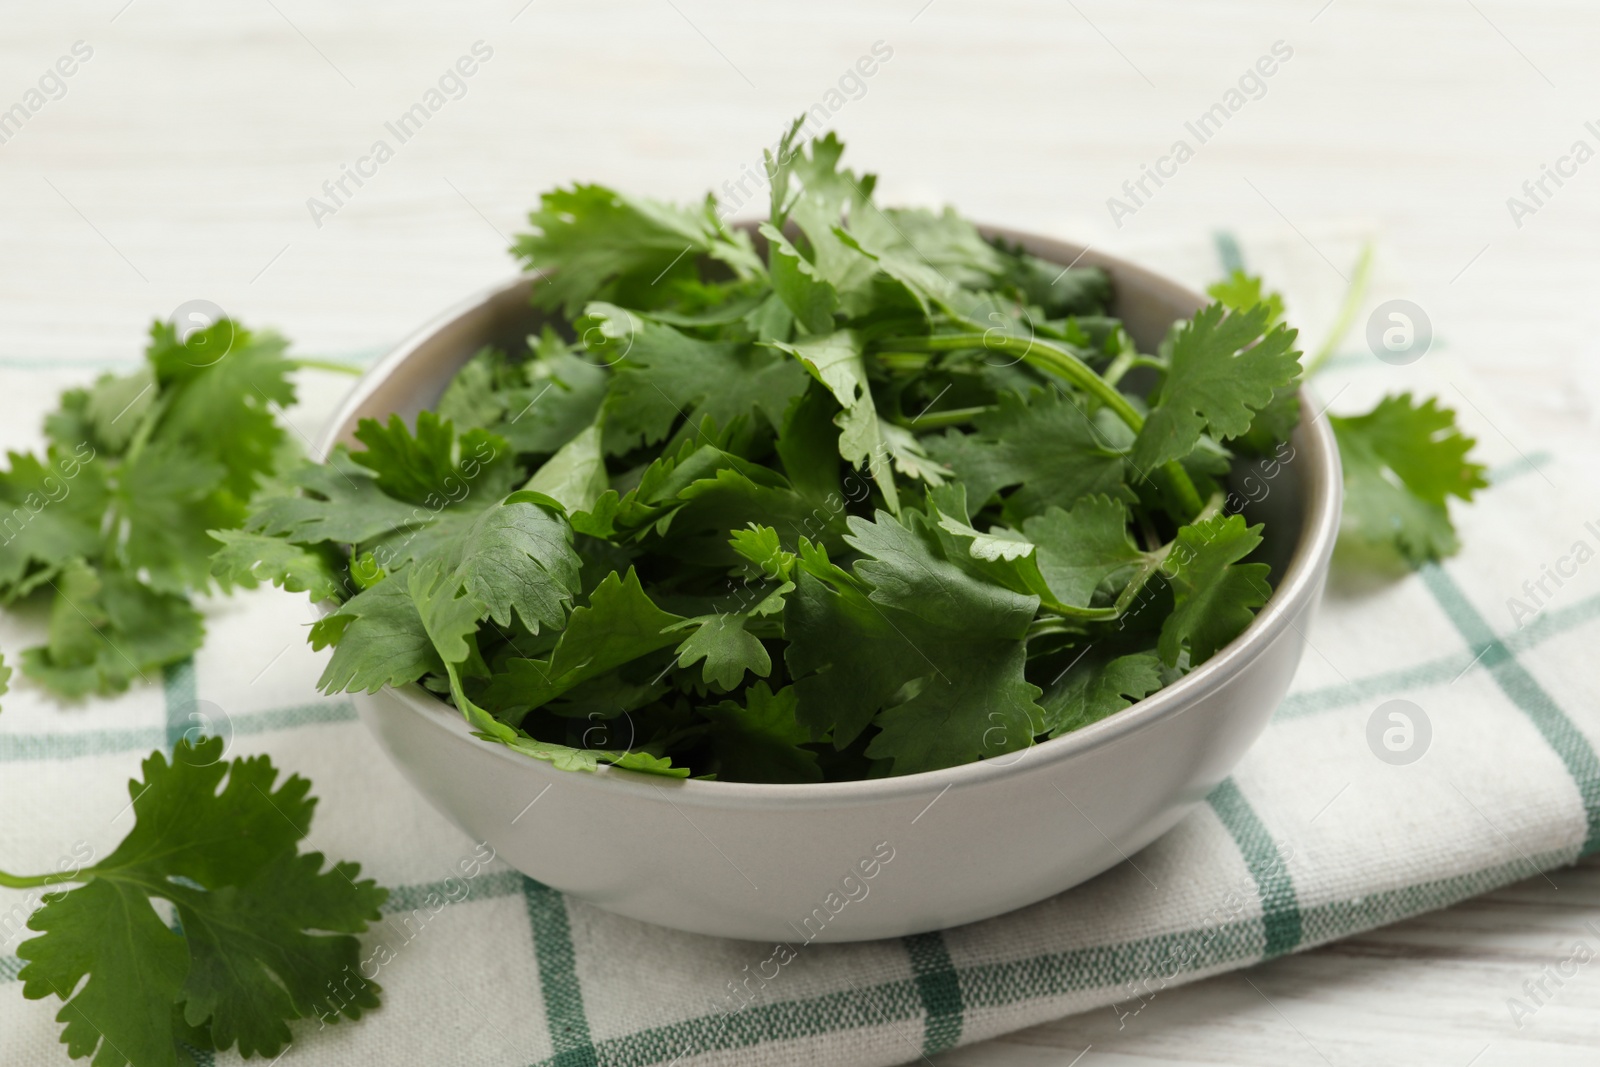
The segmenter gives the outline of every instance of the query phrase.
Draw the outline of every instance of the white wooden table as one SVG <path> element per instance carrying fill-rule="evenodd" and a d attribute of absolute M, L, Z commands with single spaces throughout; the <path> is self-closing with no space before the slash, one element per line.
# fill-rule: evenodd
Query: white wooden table
<path fill-rule="evenodd" d="M 599 6 L 556 0 L 317 4 L 304 0 L 97 0 L 8 7 L 0 40 L 0 109 L 39 103 L 24 120 L 0 121 L 0 368 L 44 361 L 60 374 L 11 376 L 8 386 L 49 390 L 135 356 L 147 321 L 194 297 L 212 300 L 248 322 L 276 324 L 310 354 L 357 358 L 397 338 L 437 308 L 510 271 L 504 248 L 538 190 L 579 178 L 685 200 L 738 178 L 789 117 L 820 102 L 889 200 L 953 202 L 976 218 L 1073 237 L 1161 265 L 1159 249 L 1221 230 L 1332 249 L 1357 232 L 1381 235 L 1385 278 L 1404 279 L 1458 359 L 1489 380 L 1517 421 L 1502 428 L 1525 453 L 1545 446 L 1593 452 L 1600 384 L 1596 360 L 1600 160 L 1579 166 L 1516 223 L 1506 203 L 1582 138 L 1598 149 L 1600 71 L 1591 58 L 1600 12 L 1580 0 L 1514 6 L 1502 0 L 1294 0 L 1288 3 L 910 0 L 749 5 L 716 0 L 636 0 Z M 1600 922 L 1600 865 L 1590 864 L 1361 938 L 1162 995 L 1120 1026 L 1113 1012 L 1072 1019 L 944 1056 L 946 1064 L 1591 1064 L 1600 1041 L 1600 969 L 1584 969 L 1518 1030 L 1505 1005 L 1544 965 L 1565 957 L 1584 920 Z M 1281 41 L 1293 54 L 1170 179 L 1117 225 L 1106 204 Z M 387 129 L 465 56 L 473 74 L 445 84 L 443 105 L 403 142 Z M 32 443 L 34 426 L 2 425 L 0 447 Z M 871 77 L 840 80 L 881 41 Z M 64 56 L 74 73 L 27 96 Z M 1279 279 L 1288 290 L 1326 288 L 1327 277 Z M 361 169 L 335 203 L 322 186 Z M 393 158 L 362 162 L 381 137 Z"/>

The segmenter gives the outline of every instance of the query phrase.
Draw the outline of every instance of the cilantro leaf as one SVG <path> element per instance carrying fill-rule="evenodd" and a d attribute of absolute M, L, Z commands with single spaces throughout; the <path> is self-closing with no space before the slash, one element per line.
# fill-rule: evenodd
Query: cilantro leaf
<path fill-rule="evenodd" d="M 809 733 L 796 721 L 797 696 L 793 687 L 785 687 L 774 693 L 765 682 L 758 682 L 746 689 L 744 705 L 730 699 L 703 709 L 713 726 L 709 741 L 712 771 L 719 780 L 776 783 L 814 782 L 823 779 L 816 753 L 800 746 L 810 741 Z"/>
<path fill-rule="evenodd" d="M 1190 666 L 1200 664 L 1244 630 L 1268 596 L 1270 568 L 1264 563 L 1244 564 L 1238 563 L 1261 543 L 1260 526 L 1248 527 L 1242 515 L 1215 516 L 1181 528 L 1161 569 L 1174 593 L 1174 609 L 1162 625 L 1159 644 L 1160 659 L 1168 666 L 1176 665 L 1182 648 L 1188 646 Z"/>
<path fill-rule="evenodd" d="M 761 225 L 760 233 L 768 241 L 773 290 L 802 326 L 813 335 L 831 331 L 834 325 L 834 312 L 839 303 L 838 293 L 830 282 L 819 276 L 817 269 L 770 223 Z"/>
<path fill-rule="evenodd" d="M 550 656 L 543 660 L 511 659 L 505 671 L 492 677 L 481 698 L 494 709 L 525 709 L 538 707 L 575 686 L 647 654 L 680 642 L 680 638 L 667 630 L 684 619 L 658 608 L 645 592 L 636 573 L 630 568 L 625 577 L 612 571 L 590 595 L 589 603 L 574 610 Z"/>
<path fill-rule="evenodd" d="M 529 364 L 530 385 L 508 392 L 505 418 L 490 429 L 507 440 L 518 453 L 553 453 L 595 422 L 601 409 L 610 379 L 609 372 L 579 355 L 565 354 Z"/>
<path fill-rule="evenodd" d="M 475 493 L 497 497 L 505 494 L 516 477 L 506 440 L 478 428 L 457 436 L 453 425 L 427 410 L 418 414 L 414 436 L 397 414 L 385 426 L 372 419 L 362 419 L 354 435 L 367 448 L 351 455 L 352 461 L 374 472 L 378 489 L 398 500 L 437 509 Z"/>
<path fill-rule="evenodd" d="M 528 491 L 545 495 L 558 503 L 569 513 L 592 510 L 609 488 L 602 445 L 601 429 L 598 424 L 587 428 L 568 441 L 536 471 L 523 488 Z"/>
<path fill-rule="evenodd" d="M 84 884 L 48 894 L 27 925 L 40 935 L 21 944 L 23 995 L 32 1000 L 54 995 L 66 1002 L 58 1016 L 69 1055 L 107 1067 L 179 1064 L 179 1039 L 211 1049 L 237 1048 L 243 1056 L 276 1056 L 293 1039 L 288 1022 L 317 1015 L 327 1024 L 377 1006 L 379 986 L 364 980 L 353 990 L 343 978 L 361 962 L 357 935 L 377 919 L 387 891 L 359 877 L 359 866 L 343 862 L 325 870 L 322 854 L 297 852 L 314 809 L 307 781 L 295 775 L 278 784 L 278 771 L 265 756 L 224 762 L 222 739 L 209 738 L 196 745 L 181 740 L 170 765 L 158 751 L 143 762 L 143 780 L 128 783 L 136 825 L 110 855 L 66 879 Z M 169 929 L 152 903 L 158 897 L 176 906 L 182 932 Z"/>
<path fill-rule="evenodd" d="M 1267 308 L 1266 325 L 1270 327 L 1283 321 L 1285 308 L 1282 296 L 1276 292 L 1266 291 L 1263 278 L 1249 274 L 1240 268 L 1235 268 L 1228 277 L 1207 287 L 1206 293 L 1230 311 L 1244 312 L 1249 311 L 1262 304 Z"/>
<path fill-rule="evenodd" d="M 209 555 L 213 547 L 207 531 L 232 525 L 233 516 L 214 498 L 215 487 L 226 471 L 218 461 L 186 452 L 180 443 L 164 441 L 152 444 L 120 467 L 110 497 L 120 556 L 129 571 L 146 573 L 150 585 L 162 592 L 181 593 L 192 587 L 204 588 L 210 577 Z"/>
<path fill-rule="evenodd" d="M 745 616 L 741 613 L 698 616 L 688 620 L 676 628 L 692 625 L 694 630 L 677 648 L 677 665 L 687 668 L 703 660 L 702 672 L 705 681 L 728 691 L 735 689 L 747 671 L 759 678 L 769 676 L 772 666 L 770 658 L 761 641 L 746 628 Z"/>
<path fill-rule="evenodd" d="M 1128 465 L 1120 440 L 1098 426 L 1070 397 L 1058 392 L 1036 392 L 1027 398 L 1002 393 L 995 409 L 974 419 L 977 434 L 951 430 L 944 435 L 925 438 L 928 453 L 951 469 L 966 488 L 972 507 L 981 509 L 998 491 L 1017 486 L 1006 502 L 1006 512 L 1020 519 L 1036 514 L 1052 504 L 1068 508 L 1085 496 L 1100 494 L 1132 502 L 1135 496 L 1127 485 Z"/>
<path fill-rule="evenodd" d="M 1039 702 L 1044 711 L 1044 733 L 1053 737 L 1087 726 L 1129 706 L 1162 686 L 1161 661 L 1154 652 L 1142 652 L 1113 656 L 1091 650 L 1074 658 L 1055 685 L 1048 688 Z"/>
<path fill-rule="evenodd" d="M 884 442 L 863 359 L 863 345 L 859 335 L 849 330 L 842 330 L 792 345 L 778 343 L 773 346 L 794 356 L 830 392 L 844 409 L 833 420 L 840 430 L 838 445 L 840 454 L 846 461 L 869 470 L 892 511 L 898 511 L 899 505 L 889 451 Z"/>
<path fill-rule="evenodd" d="M 8 472 L 0 473 L 0 598 L 9 599 L 27 593 L 72 558 L 92 558 L 101 552 L 102 526 L 108 499 L 103 464 L 96 464 L 94 447 L 83 443 L 77 451 L 51 447 L 43 458 L 10 452 Z"/>
<path fill-rule="evenodd" d="M 1170 364 L 1157 402 L 1135 439 L 1131 459 L 1140 470 L 1148 471 L 1191 452 L 1205 431 L 1223 439 L 1241 436 L 1250 429 L 1254 412 L 1268 405 L 1276 391 L 1299 376 L 1299 354 L 1293 347 L 1297 332 L 1282 325 L 1268 329 L 1270 309 L 1262 304 L 1247 311 L 1229 313 L 1223 304 L 1215 302 L 1178 327 L 1172 342 Z"/>
<path fill-rule="evenodd" d="M 326 547 L 295 544 L 282 539 L 244 531 L 223 529 L 210 531 L 211 538 L 222 545 L 211 558 L 212 575 L 228 582 L 249 587 L 265 580 L 289 592 L 308 592 L 313 602 L 338 598 L 344 588 L 339 571 L 341 561 L 333 558 Z"/>
<path fill-rule="evenodd" d="M 824 555 L 822 562 L 806 561 L 796 573 L 796 590 L 787 598 L 784 619 L 785 632 L 789 642 L 784 655 L 789 674 L 795 679 L 798 719 L 818 739 L 831 736 L 836 748 L 844 748 L 866 729 L 882 706 L 908 681 L 930 674 L 936 665 L 906 631 L 914 624 L 873 602 L 852 576 L 827 563 Z M 826 565 L 828 576 L 818 575 L 819 568 Z"/>
<path fill-rule="evenodd" d="M 694 432 L 708 417 L 721 427 L 759 412 L 773 428 L 780 426 L 789 403 L 804 389 L 806 378 L 800 368 L 768 349 L 737 342 L 711 342 L 694 339 L 676 328 L 641 317 L 612 304 L 591 303 L 577 326 L 587 348 L 599 358 L 615 361 L 609 391 L 603 408 L 609 453 L 663 440 L 682 419 L 687 432 Z"/>
<path fill-rule="evenodd" d="M 930 530 L 926 517 L 919 512 L 908 512 L 909 527 L 886 513 L 879 512 L 874 523 L 853 516 L 848 520 L 851 533 L 846 540 L 865 557 L 854 566 L 856 575 L 871 586 L 870 600 L 919 618 L 925 627 L 973 637 L 986 636 L 1017 639 L 1023 636 L 1038 607 L 1038 597 L 1020 594 L 988 582 L 944 556 Z"/>
<path fill-rule="evenodd" d="M 1036 702 L 1042 691 L 1025 679 L 1026 650 L 1022 642 L 973 642 L 939 649 L 939 669 L 923 679 L 919 691 L 909 699 L 885 710 L 878 718 L 880 730 L 865 749 L 868 757 L 892 760 L 894 774 L 916 773 L 1003 755 L 1031 746 L 1044 725 L 1043 712 Z"/>
<path fill-rule="evenodd" d="M 1127 509 L 1120 501 L 1104 496 L 1089 496 L 1080 500 L 1068 511 L 1055 506 L 1025 521 L 1023 528 L 1028 538 L 1038 546 L 1036 562 L 1044 582 L 1059 601 L 1071 606 L 1088 608 L 1096 590 L 1114 576 L 1125 572 L 1146 557 L 1132 542 L 1127 530 Z"/>
<path fill-rule="evenodd" d="M 442 558 L 469 595 L 482 603 L 489 618 L 502 627 L 511 625 L 513 609 L 531 633 L 537 635 L 542 627 L 560 627 L 565 620 L 566 606 L 579 590 L 580 561 L 573 549 L 571 529 L 562 518 L 536 499 L 535 494 L 518 492 L 499 505 L 484 510 Z"/>
<path fill-rule="evenodd" d="M 785 612 L 786 662 L 795 681 L 799 719 L 818 738 L 831 735 L 836 748 L 844 748 L 875 720 L 882 729 L 867 746 L 868 757 L 892 760 L 895 773 L 911 773 L 994 755 L 1031 744 L 1039 712 L 1033 701 L 1039 691 L 1025 681 L 1023 636 L 1038 604 L 1037 598 L 988 583 L 947 558 L 921 513 L 913 513 L 914 530 L 881 511 L 874 524 L 852 517 L 850 542 L 867 556 L 849 573 L 832 564 L 822 552 L 804 544 L 795 592 L 789 596 Z M 896 705 L 893 697 L 911 694 Z"/>
<path fill-rule="evenodd" d="M 1239 440 L 1250 452 L 1269 453 L 1274 442 L 1286 440 L 1299 422 L 1301 413 L 1299 396 L 1300 380 L 1299 376 L 1274 390 L 1273 398 L 1259 410 L 1250 430 Z M 1235 268 L 1227 278 L 1208 287 L 1206 293 L 1232 311 L 1248 311 L 1260 304 L 1267 308 L 1267 324 L 1272 327 L 1283 321 L 1285 308 L 1282 296 L 1266 289 L 1263 279 Z M 1311 367 L 1307 366 L 1304 373 L 1310 373 Z"/>
<path fill-rule="evenodd" d="M 51 606 L 47 644 L 23 651 L 23 672 L 70 700 L 93 693 L 119 692 L 167 664 L 184 659 L 200 647 L 203 637 L 203 621 L 184 596 L 158 591 L 117 569 L 106 567 L 97 570 L 81 559 L 68 562 L 51 583 L 55 597 Z"/>
<path fill-rule="evenodd" d="M 1414 566 L 1450 555 L 1460 546 L 1446 506 L 1450 496 L 1470 501 L 1476 490 L 1487 486 L 1484 467 L 1467 458 L 1475 442 L 1456 427 L 1454 413 L 1431 398 L 1419 403 L 1409 394 L 1385 397 L 1369 412 L 1356 416 L 1329 416 L 1343 459 L 1345 496 L 1341 535 L 1353 541 L 1390 548 Z"/>
<path fill-rule="evenodd" d="M 385 686 L 400 686 L 414 682 L 431 673 L 443 672 L 443 665 L 402 576 L 392 574 L 354 596 L 330 614 L 317 621 L 311 628 L 311 643 L 316 650 L 334 644 L 335 650 L 318 682 L 318 688 L 328 694 L 344 691 L 375 692 Z"/>
<path fill-rule="evenodd" d="M 478 428 L 486 429 L 498 422 L 505 412 L 507 401 L 502 385 L 507 373 L 505 354 L 497 349 L 485 346 L 460 368 L 442 393 L 433 409 L 440 419 L 451 423 L 462 431 Z"/>
<path fill-rule="evenodd" d="M 292 407 L 296 394 L 289 377 L 295 365 L 283 355 L 288 343 L 272 333 L 254 333 L 227 319 L 191 333 L 180 341 L 172 324 L 153 324 L 148 356 L 166 407 L 158 428 L 163 441 L 190 449 L 223 465 L 227 490 L 238 500 L 247 500 L 267 474 L 272 472 L 286 433 L 277 422 L 272 409 Z"/>
<path fill-rule="evenodd" d="M 374 473 L 353 461 L 348 449 L 337 445 L 325 464 L 305 463 L 285 474 L 283 491 L 259 497 L 244 525 L 245 530 L 308 545 L 324 541 L 359 545 L 395 531 L 420 527 L 430 521 L 436 510 L 391 497 L 381 488 Z"/>
<path fill-rule="evenodd" d="M 697 255 L 714 257 L 745 275 L 762 269 L 747 239 L 723 228 L 710 197 L 699 210 L 682 209 L 652 200 L 630 197 L 598 185 L 575 185 L 569 190 L 557 189 L 542 195 L 540 206 L 529 215 L 532 232 L 518 236 L 511 249 L 531 269 L 553 271 L 535 290 L 535 302 L 548 309 L 560 308 L 574 318 L 588 301 L 622 294 L 646 292 L 666 277 L 680 277 L 693 270 Z"/>

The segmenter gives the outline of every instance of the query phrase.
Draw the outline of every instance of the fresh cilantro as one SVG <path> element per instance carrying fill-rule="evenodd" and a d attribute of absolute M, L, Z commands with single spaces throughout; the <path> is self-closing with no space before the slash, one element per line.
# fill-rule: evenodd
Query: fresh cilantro
<path fill-rule="evenodd" d="M 1409 393 L 1385 397 L 1370 412 L 1355 416 L 1330 416 L 1344 466 L 1345 500 L 1341 535 L 1353 542 L 1392 549 L 1409 564 L 1418 565 L 1453 554 L 1460 547 L 1446 504 L 1451 495 L 1468 502 L 1476 490 L 1486 487 L 1485 468 L 1467 458 L 1475 442 L 1456 427 L 1454 413 L 1431 398 L 1419 403 Z"/>
<path fill-rule="evenodd" d="M 1280 294 L 1266 290 L 1263 279 L 1249 274 L 1236 267 L 1228 277 L 1207 287 L 1206 293 L 1231 311 L 1248 312 L 1259 305 L 1266 307 L 1266 320 L 1268 325 L 1275 325 L 1283 321 L 1285 312 L 1284 300 Z"/>
<path fill-rule="evenodd" d="M 1005 500 L 1004 511 L 1017 522 L 1050 506 L 1070 507 L 1084 497 L 1100 494 L 1133 502 L 1126 432 L 1115 425 L 1102 426 L 1071 397 L 1055 391 L 1023 395 L 1000 393 L 996 406 L 973 418 L 974 433 L 955 429 L 925 439 L 930 454 L 950 468 L 965 487 L 973 508 L 983 508 L 1002 488 L 1019 487 Z"/>
<path fill-rule="evenodd" d="M 1215 515 L 1180 530 L 1163 565 L 1163 573 L 1174 592 L 1174 609 L 1163 624 L 1158 647 L 1163 663 L 1175 666 L 1183 649 L 1187 648 L 1191 664 L 1202 663 L 1241 632 L 1270 593 L 1268 566 L 1260 563 L 1244 564 L 1238 563 L 1261 543 L 1260 526 L 1249 527 L 1241 515 Z"/>
<path fill-rule="evenodd" d="M 349 982 L 361 963 L 358 935 L 377 919 L 387 894 L 350 862 L 326 865 L 322 853 L 298 851 L 316 807 L 308 781 L 295 775 L 279 782 L 277 768 L 264 756 L 225 761 L 220 737 L 179 742 L 171 763 L 158 751 L 143 762 L 143 779 L 128 782 L 135 825 L 118 846 L 92 867 L 31 878 L 0 874 L 0 885 L 18 887 L 78 885 L 46 894 L 27 926 L 40 934 L 20 945 L 22 993 L 27 999 L 60 998 L 63 1041 L 71 1058 L 93 1057 L 99 1067 L 156 1067 L 191 1062 L 190 1052 L 237 1049 L 242 1056 L 276 1057 L 293 1040 L 289 1022 L 314 1017 L 331 1024 L 378 1007 L 380 986 L 365 979 Z"/>
<path fill-rule="evenodd" d="M 705 707 L 704 716 L 718 727 L 710 743 L 710 773 L 727 780 L 782 783 L 821 781 L 822 775 L 816 753 L 804 746 L 811 740 L 808 732 L 799 726 L 795 717 L 796 693 L 792 685 L 773 693 L 765 682 L 757 682 L 745 691 L 745 704 L 729 700 Z"/>
<path fill-rule="evenodd" d="M 296 398 L 283 339 L 224 320 L 181 337 L 168 324 L 153 324 L 143 364 L 125 375 L 105 374 L 89 387 L 67 390 L 44 424 L 49 444 L 40 455 L 12 454 L 0 478 L 0 603 L 31 597 L 52 599 L 48 642 L 22 654 L 23 672 L 64 698 L 115 692 L 193 654 L 203 638 L 203 625 L 188 599 L 213 587 L 211 530 L 232 531 L 243 523 L 252 495 L 282 467 L 293 449 L 274 415 Z M 309 559 L 280 545 L 257 545 L 255 559 L 239 561 L 238 581 L 253 585 L 252 570 L 292 572 L 291 584 L 328 591 Z M 214 577 L 225 590 L 234 578 L 220 572 Z"/>
<path fill-rule="evenodd" d="M 559 307 L 572 318 L 591 300 L 647 293 L 666 277 L 690 275 L 700 255 L 714 258 L 742 273 L 758 273 L 762 267 L 747 238 L 722 226 L 710 197 L 700 209 L 682 209 L 654 201 L 628 197 L 597 185 L 576 185 L 570 190 L 555 190 L 543 195 L 540 207 L 529 215 L 532 232 L 518 237 L 511 250 L 533 270 L 557 268 L 535 291 L 536 299 L 547 308 Z"/>
<path fill-rule="evenodd" d="M 356 448 L 290 473 L 216 554 L 217 574 L 302 588 L 331 601 L 311 640 L 334 649 L 321 685 L 327 692 L 417 683 L 450 700 L 480 737 L 567 770 L 621 769 L 731 781 L 802 782 L 912 773 L 1002 756 L 1110 716 L 1206 662 L 1243 631 L 1271 594 L 1269 567 L 1251 558 L 1272 532 L 1224 509 L 1230 477 L 1277 449 L 1299 424 L 1301 364 L 1280 298 L 1243 273 L 1213 287 L 1217 302 L 1174 327 L 1154 352 L 1142 352 L 1117 317 L 1104 271 L 1051 264 L 982 234 L 954 212 L 875 205 L 875 179 L 842 166 L 843 146 L 832 133 L 803 144 L 798 121 L 766 156 L 772 209 L 752 239 L 721 224 L 713 205 L 682 209 L 587 185 L 545 194 L 516 250 L 540 276 L 533 292 L 547 319 L 525 344 L 477 353 L 414 425 L 363 423 Z M 1432 518 L 1430 544 L 1443 548 L 1444 495 L 1467 495 L 1474 481 L 1437 418 L 1387 409 L 1339 425 L 1370 457 L 1346 469 L 1371 481 L 1364 525 Z M 83 420 L 125 398 L 126 390 L 83 408 Z"/>
<path fill-rule="evenodd" d="M 1161 661 L 1153 652 L 1139 652 L 1117 656 L 1101 654 L 1091 647 L 1072 656 L 1056 683 L 1048 688 L 1039 702 L 1044 711 L 1045 733 L 1056 736 L 1100 721 L 1162 687 Z"/>
<path fill-rule="evenodd" d="M 1229 312 L 1220 302 L 1203 309 L 1191 321 L 1179 325 L 1171 346 L 1170 363 L 1156 403 L 1134 442 L 1131 459 L 1138 468 L 1146 471 L 1192 452 L 1206 431 L 1221 439 L 1241 436 L 1250 429 L 1254 412 L 1266 406 L 1277 391 L 1299 375 L 1299 354 L 1293 347 L 1297 332 L 1284 326 L 1268 328 L 1270 308 L 1260 305 L 1250 310 Z"/>
<path fill-rule="evenodd" d="M 691 435 L 707 417 L 722 427 L 757 412 L 776 428 L 789 404 L 805 386 L 805 375 L 795 364 L 766 349 L 745 344 L 698 340 L 670 325 L 662 324 L 607 303 L 590 304 L 577 325 L 584 342 L 594 357 L 616 364 L 603 412 L 611 452 L 664 440 L 678 424 Z"/>

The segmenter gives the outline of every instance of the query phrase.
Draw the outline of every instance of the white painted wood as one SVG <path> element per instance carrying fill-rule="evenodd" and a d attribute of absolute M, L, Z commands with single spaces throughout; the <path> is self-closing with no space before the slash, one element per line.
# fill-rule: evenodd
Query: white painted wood
<path fill-rule="evenodd" d="M 563 0 L 480 0 L 450 4 L 88 0 L 6 7 L 0 43 L 0 110 L 9 107 L 80 39 L 94 54 L 0 149 L 0 387 L 38 399 L 110 362 L 134 359 L 147 320 L 197 296 L 292 335 L 303 352 L 344 357 L 393 341 L 463 293 L 509 273 L 504 248 L 538 190 L 578 178 L 684 199 L 737 178 L 788 117 L 819 101 L 877 40 L 894 53 L 833 116 L 858 166 L 880 171 L 890 199 L 953 202 L 976 218 L 1085 240 L 1199 281 L 1215 268 L 1205 257 L 1170 255 L 1228 227 L 1254 246 L 1309 242 L 1319 251 L 1276 276 L 1310 333 L 1325 323 L 1361 233 L 1382 235 L 1381 289 L 1422 303 L 1444 341 L 1438 356 L 1472 368 L 1510 414 L 1496 424 L 1522 452 L 1561 449 L 1600 455 L 1596 350 L 1600 161 L 1585 165 L 1517 227 L 1505 201 L 1581 137 L 1598 147 L 1600 73 L 1591 58 L 1600 12 L 1579 0 L 1516 5 L 1500 0 L 1296 0 L 1286 3 L 908 0 L 755 5 L 719 0 L 633 0 L 598 6 Z M 1600 915 L 1600 866 L 1590 863 L 1410 923 L 1162 996 L 1120 1030 L 1112 1013 L 1062 1022 L 945 1056 L 946 1064 L 1073 1064 L 1118 1064 L 1589 1064 L 1600 1041 L 1600 980 L 1585 969 L 1518 1031 L 1504 1002 Z M 1294 57 L 1120 229 L 1105 200 L 1153 161 L 1279 39 Z M 318 228 L 305 202 L 367 149 L 479 39 L 494 52 L 452 100 Z M 327 409 L 338 379 L 310 378 L 310 408 Z M 0 446 L 30 443 L 35 426 L 0 424 Z M 57 373 L 15 373 L 41 360 Z"/>

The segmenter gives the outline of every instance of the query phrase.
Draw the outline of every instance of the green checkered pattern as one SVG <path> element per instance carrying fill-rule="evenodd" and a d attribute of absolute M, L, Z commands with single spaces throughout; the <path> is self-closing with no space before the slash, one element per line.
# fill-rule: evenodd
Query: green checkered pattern
<path fill-rule="evenodd" d="M 46 870 L 79 839 L 103 851 L 128 830 L 125 783 L 142 756 L 206 722 L 238 755 L 262 752 L 312 779 L 322 799 L 312 844 L 333 856 L 354 858 L 394 891 L 366 945 L 384 953 L 384 1010 L 325 1030 L 302 1022 L 285 1063 L 556 1065 L 898 1063 L 1074 1012 L 1109 1006 L 1128 1019 L 1161 990 L 1431 910 L 1571 861 L 1600 847 L 1600 719 L 1585 666 L 1600 629 L 1600 565 L 1545 584 L 1533 617 L 1514 620 L 1506 604 L 1581 539 L 1600 549 L 1584 509 L 1596 496 L 1579 472 L 1493 412 L 1442 350 L 1404 369 L 1351 349 L 1316 384 L 1338 410 L 1362 409 L 1386 391 L 1437 392 L 1459 409 L 1494 467 L 1494 487 L 1461 515 L 1465 551 L 1447 564 L 1385 581 L 1337 567 L 1293 689 L 1257 746 L 1190 819 L 1125 864 L 1059 897 L 984 923 L 877 944 L 796 946 L 793 961 L 771 969 L 773 946 L 712 939 L 649 927 L 568 898 L 497 863 L 465 880 L 458 865 L 477 847 L 426 806 L 376 750 L 347 700 L 320 698 L 313 686 L 320 662 L 302 643 L 309 610 L 301 601 L 267 589 L 208 604 L 210 639 L 200 655 L 116 699 L 63 709 L 21 681 L 0 717 L 0 810 L 5 812 L 0 868 Z M 0 893 L 0 1063 L 64 1063 L 53 1006 L 20 998 L 17 920 L 33 902 L 25 893 Z M 1253 244 L 1251 262 L 1287 289 L 1292 315 L 1310 327 L 1331 318 L 1342 284 L 1305 245 Z M 1368 718 L 1394 698 L 1412 700 L 1432 723 L 1427 753 L 1404 767 L 1381 761 L 1368 743 Z M 1142 259 L 1197 282 L 1244 260 L 1237 240 L 1229 238 Z M 23 394 L 38 399 L 86 371 L 15 359 L 0 368 L 42 383 Z M 0 647 L 15 651 L 38 638 L 41 619 L 10 615 L 0 622 Z M 314 395 L 293 417 L 305 428 L 336 398 Z M 37 422 L 37 409 L 7 415 Z"/>

